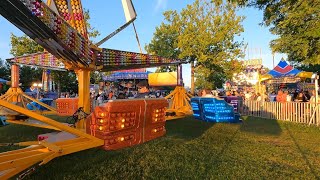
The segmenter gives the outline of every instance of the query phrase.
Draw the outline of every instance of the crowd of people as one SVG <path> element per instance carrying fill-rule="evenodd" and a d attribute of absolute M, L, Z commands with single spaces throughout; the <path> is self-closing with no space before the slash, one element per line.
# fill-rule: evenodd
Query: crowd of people
<path fill-rule="evenodd" d="M 315 103 L 316 101 L 316 94 L 315 90 L 307 91 L 306 91 L 300 90 L 302 91 L 297 90 L 293 92 L 289 92 L 288 90 L 284 90 L 280 89 L 277 93 L 273 92 L 269 93 L 265 92 L 266 93 L 257 93 L 253 91 L 220 91 L 220 92 L 213 90 L 208 89 L 205 89 L 198 91 L 197 96 L 208 97 L 212 97 L 233 96 L 239 96 L 244 100 L 260 101 L 271 102 L 310 102 Z"/>
<path fill-rule="evenodd" d="M 240 97 L 244 100 L 260 101 L 269 102 L 309 102 L 316 103 L 316 94 L 315 90 L 308 91 L 298 90 L 293 92 L 286 90 L 280 89 L 276 94 L 274 91 L 270 93 L 257 93 L 253 90 L 249 91 L 241 90 L 243 91 L 232 91 L 230 90 L 220 91 L 208 89 L 201 89 L 196 92 L 195 96 L 208 97 L 213 97 L 236 96 Z M 171 92 L 165 91 L 161 91 L 150 88 L 147 81 L 143 80 L 136 84 L 135 88 L 121 87 L 100 87 L 98 91 L 91 91 L 90 93 L 91 99 L 96 100 L 100 102 L 105 102 L 109 100 L 122 99 L 147 98 L 160 98 L 164 97 Z M 62 93 L 60 98 L 73 98 L 79 95 L 75 93 Z"/>
<path fill-rule="evenodd" d="M 315 103 L 316 101 L 316 94 L 315 90 L 312 90 L 311 93 L 308 91 L 296 91 L 292 93 L 285 91 L 279 90 L 276 96 L 274 92 L 272 97 L 274 97 L 273 101 L 282 102 L 293 102 L 291 101 L 298 102 L 308 102 Z"/>
<path fill-rule="evenodd" d="M 139 82 L 139 83 L 135 85 L 136 88 L 121 87 L 113 88 L 109 87 L 111 88 L 100 87 L 98 91 L 94 91 L 90 93 L 92 99 L 96 100 L 101 103 L 109 100 L 122 99 L 146 98 L 161 98 L 166 96 L 168 92 L 159 91 L 149 88 L 148 81 L 144 80 Z"/>

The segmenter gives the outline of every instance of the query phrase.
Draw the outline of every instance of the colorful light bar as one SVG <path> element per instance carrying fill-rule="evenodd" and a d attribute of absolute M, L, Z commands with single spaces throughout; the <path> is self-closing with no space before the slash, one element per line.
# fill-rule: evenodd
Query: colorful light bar
<path fill-rule="evenodd" d="M 101 71 L 117 70 L 126 69 L 132 69 L 144 67 L 154 67 L 164 65 L 172 65 L 180 63 L 183 63 L 183 61 L 175 59 L 164 58 L 157 56 L 150 55 L 130 52 L 115 50 L 107 49 L 103 49 L 102 52 L 95 52 L 98 54 L 102 54 L 103 56 L 99 55 L 95 60 L 98 65 L 103 65 Z M 31 65 L 53 69 L 61 69 L 65 68 L 63 62 L 48 52 L 39 53 L 7 59 L 8 63 L 14 63 L 27 65 Z"/>
<path fill-rule="evenodd" d="M 60 15 L 61 16 L 75 29 L 85 38 L 88 39 L 87 29 L 86 27 L 86 23 L 84 19 L 83 9 L 82 8 L 81 1 L 79 0 L 71 0 L 70 3 L 66 0 L 54 0 L 55 4 Z"/>
<path fill-rule="evenodd" d="M 44 3 L 40 0 L 0 0 L 0 14 L 14 24 L 20 29 L 55 56 L 64 60 L 73 61 L 75 66 L 87 66 L 91 63 L 92 59 L 92 53 L 89 47 L 89 43 L 85 37 L 80 34 L 72 27 L 60 16 L 54 12 Z"/>
<path fill-rule="evenodd" d="M 13 63 L 25 65 L 35 66 L 48 68 L 50 69 L 65 70 L 65 66 L 64 63 L 63 63 L 54 56 L 51 54 L 47 52 L 45 52 L 41 53 L 31 54 L 27 56 L 14 57 L 16 58 L 7 59 L 7 60 L 9 63 Z"/>
<path fill-rule="evenodd" d="M 103 48 L 101 52 L 96 52 L 96 63 L 103 66 L 103 70 L 115 70 L 128 68 L 132 69 L 136 68 L 149 67 L 153 67 L 165 65 L 173 65 L 181 63 L 185 63 L 185 62 L 178 59 L 166 58 L 158 56 L 145 54 L 130 52 Z"/>

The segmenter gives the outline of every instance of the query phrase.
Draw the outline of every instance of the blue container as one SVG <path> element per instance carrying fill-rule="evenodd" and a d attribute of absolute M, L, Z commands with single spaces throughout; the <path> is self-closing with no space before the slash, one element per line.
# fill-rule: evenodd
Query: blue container
<path fill-rule="evenodd" d="M 5 126 L 10 124 L 7 122 L 6 121 L 7 117 L 6 119 L 6 116 L 0 116 L 0 126 Z"/>
<path fill-rule="evenodd" d="M 196 97 L 197 98 L 191 98 L 191 104 L 193 111 L 193 115 L 195 119 L 203 120 L 201 119 L 203 119 L 203 115 L 202 108 L 200 104 L 200 98 Z"/>
<path fill-rule="evenodd" d="M 225 100 L 217 99 L 213 97 L 199 97 L 195 98 L 191 98 L 191 105 L 193 109 L 194 114 L 193 114 L 196 119 L 198 119 L 209 122 L 225 122 L 232 123 L 239 122 L 240 115 L 235 115 L 234 108 L 232 105 L 228 104 Z"/>
<path fill-rule="evenodd" d="M 44 93 L 44 97 L 46 98 L 53 99 L 54 100 L 58 98 L 58 93 L 54 92 L 46 92 L 48 93 Z"/>
<path fill-rule="evenodd" d="M 48 109 L 35 102 L 30 102 L 32 103 L 28 103 L 26 107 L 27 107 L 27 109 L 31 110 L 35 110 L 35 109 L 43 111 L 43 110 L 47 110 Z M 53 99 L 47 98 L 42 98 L 44 99 L 40 99 L 39 101 L 48 105 L 49 106 L 51 106 L 53 101 Z"/>
<path fill-rule="evenodd" d="M 39 100 L 41 102 L 48 105 L 48 106 L 52 106 L 53 100 L 54 99 L 48 98 L 43 98 Z M 48 109 L 42 106 L 38 105 L 39 106 L 39 110 L 46 110 Z"/>

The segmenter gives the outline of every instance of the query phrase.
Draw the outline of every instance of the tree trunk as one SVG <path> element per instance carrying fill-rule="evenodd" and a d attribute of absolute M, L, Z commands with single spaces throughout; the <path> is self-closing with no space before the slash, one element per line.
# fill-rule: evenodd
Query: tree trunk
<path fill-rule="evenodd" d="M 62 97 L 61 96 L 61 85 L 60 81 L 57 81 L 57 86 L 58 98 Z"/>
<path fill-rule="evenodd" d="M 194 79 L 194 61 L 191 61 L 191 94 L 194 95 L 195 94 Z"/>

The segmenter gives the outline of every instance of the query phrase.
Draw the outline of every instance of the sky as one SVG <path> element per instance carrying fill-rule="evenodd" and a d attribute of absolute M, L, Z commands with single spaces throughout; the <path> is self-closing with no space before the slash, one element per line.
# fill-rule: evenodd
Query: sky
<path fill-rule="evenodd" d="M 144 49 L 145 45 L 151 42 L 155 28 L 161 24 L 164 20 L 163 13 L 168 10 L 175 10 L 180 11 L 188 4 L 192 4 L 195 0 L 177 0 L 173 1 L 167 0 L 132 0 L 134 6 L 137 14 L 137 19 L 134 21 L 143 53 L 147 53 Z M 263 65 L 271 69 L 273 66 L 273 58 L 271 50 L 269 46 L 270 40 L 277 38 L 269 32 L 269 28 L 259 25 L 262 21 L 262 11 L 252 8 L 247 8 L 239 10 L 238 14 L 246 17 L 247 18 L 243 21 L 244 31 L 238 39 L 242 39 L 248 46 L 245 59 L 262 58 Z M 125 17 L 122 6 L 121 0 L 82 0 L 82 6 L 90 11 L 91 20 L 90 21 L 91 26 L 98 30 L 101 35 L 92 41 L 97 42 L 112 32 L 125 23 Z M 103 44 L 99 47 L 136 52 L 140 52 L 132 24 L 130 25 Z M 3 60 L 12 57 L 10 54 L 10 33 L 17 35 L 21 35 L 24 33 L 11 24 L 4 18 L 0 15 L 0 58 Z M 183 78 L 185 85 L 190 87 L 190 65 L 188 64 L 183 65 Z M 276 65 L 284 55 L 280 54 L 275 54 L 274 59 Z M 148 71 L 154 71 L 156 68 L 152 68 Z"/>

